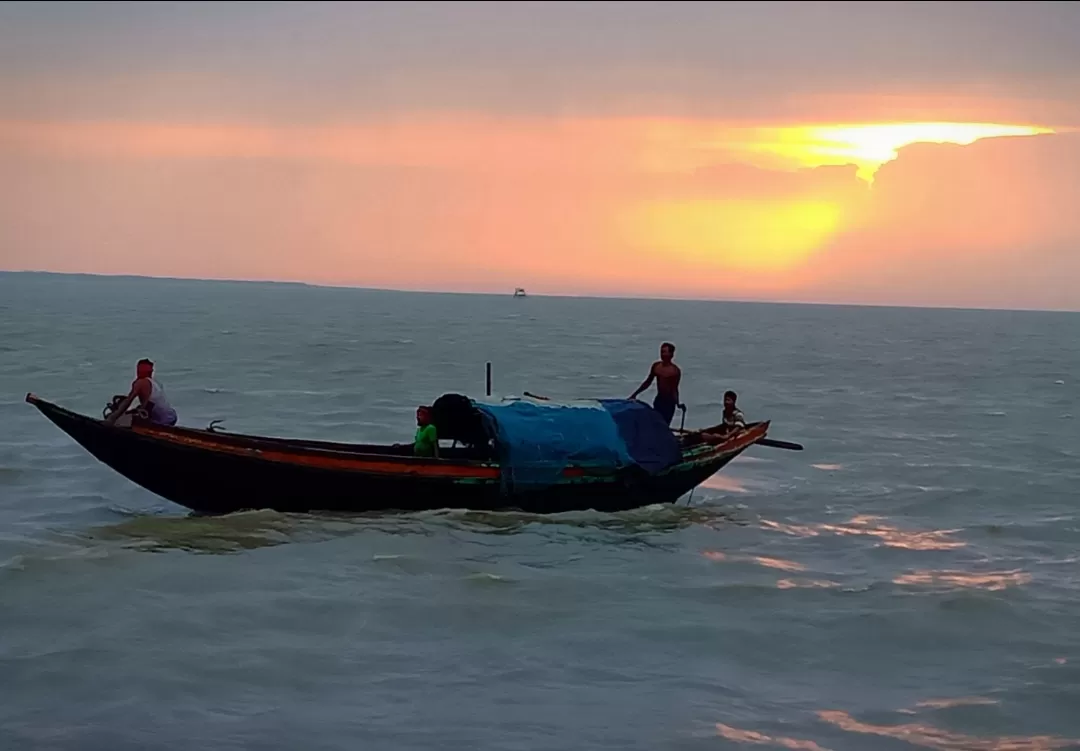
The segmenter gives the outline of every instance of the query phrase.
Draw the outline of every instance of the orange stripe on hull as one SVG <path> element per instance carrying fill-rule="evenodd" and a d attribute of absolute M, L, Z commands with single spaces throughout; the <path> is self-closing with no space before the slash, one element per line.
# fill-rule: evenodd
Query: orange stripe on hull
<path fill-rule="evenodd" d="M 270 461 L 327 470 L 433 478 L 454 478 L 497 481 L 501 478 L 498 464 L 460 463 L 442 460 L 400 456 L 392 460 L 365 454 L 363 458 L 325 450 L 314 449 L 289 451 L 245 445 L 227 437 L 222 440 L 208 440 L 200 436 L 140 425 L 131 427 L 139 435 L 200 450 L 237 456 L 256 457 Z M 666 471 L 678 471 L 681 467 L 709 462 L 730 453 L 747 448 L 765 435 L 769 427 L 766 423 L 715 444 L 706 442 L 689 448 L 689 452 L 684 452 L 682 462 Z M 564 469 L 563 476 L 568 479 L 609 475 L 611 471 L 597 472 L 586 467 L 572 466 Z"/>
<path fill-rule="evenodd" d="M 320 469 L 394 475 L 407 475 L 436 478 L 461 478 L 498 480 L 500 475 L 498 466 L 471 464 L 461 464 L 408 457 L 402 457 L 393 461 L 372 457 L 359 458 L 310 452 L 274 450 L 205 440 L 198 437 L 181 435 L 138 425 L 132 429 L 139 434 L 152 438 L 211 452 L 240 456 L 261 458 L 266 460 Z"/>

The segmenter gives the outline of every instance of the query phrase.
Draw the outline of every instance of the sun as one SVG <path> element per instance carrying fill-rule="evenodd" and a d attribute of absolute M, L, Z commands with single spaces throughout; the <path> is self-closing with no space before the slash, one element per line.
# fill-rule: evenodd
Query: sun
<path fill-rule="evenodd" d="M 1004 137 L 1030 136 L 1056 133 L 1051 127 L 981 123 L 933 122 L 907 123 L 853 124 L 796 126 L 757 129 L 753 137 L 744 140 L 740 147 L 751 153 L 779 157 L 801 167 L 813 167 L 854 164 L 858 167 L 858 176 L 867 182 L 872 182 L 874 174 L 884 164 L 897 158 L 899 148 L 916 143 L 930 143 L 968 145 L 982 139 Z"/>
<path fill-rule="evenodd" d="M 649 203 L 633 209 L 622 229 L 631 245 L 694 263 L 697 267 L 746 273 L 775 273 L 785 271 L 806 261 L 839 228 L 842 208 L 833 202 L 809 200 L 694 200 Z"/>
<path fill-rule="evenodd" d="M 806 267 L 841 231 L 857 228 L 864 219 L 865 205 L 858 190 L 841 195 L 830 191 L 779 196 L 711 197 L 705 187 L 695 197 L 637 202 L 623 213 L 619 229 L 624 246 L 632 251 L 654 253 L 689 264 L 705 273 L 734 273 L 762 279 L 791 275 Z M 883 123 L 732 127 L 702 126 L 688 129 L 679 123 L 659 123 L 649 132 L 651 149 L 641 163 L 648 170 L 669 174 L 690 174 L 715 164 L 742 162 L 768 170 L 787 171 L 804 168 L 855 165 L 858 178 L 871 185 L 879 167 L 898 158 L 900 148 L 917 143 L 969 145 L 982 139 L 1031 136 L 1056 133 L 1051 127 L 1008 124 L 940 122 Z"/>

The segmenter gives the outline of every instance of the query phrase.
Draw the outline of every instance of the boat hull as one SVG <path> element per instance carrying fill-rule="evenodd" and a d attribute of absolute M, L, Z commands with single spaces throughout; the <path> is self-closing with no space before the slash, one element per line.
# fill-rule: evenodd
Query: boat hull
<path fill-rule="evenodd" d="M 761 423 L 736 440 L 717 446 L 701 446 L 685 451 L 681 464 L 653 477 L 642 473 L 594 474 L 578 468 L 568 468 L 558 485 L 524 493 L 505 492 L 497 464 L 466 459 L 425 459 L 394 452 L 394 448 L 251 437 L 197 430 L 148 426 L 131 428 L 115 427 L 28 395 L 27 400 L 98 460 L 141 487 L 169 501 L 203 514 L 223 514 L 252 509 L 270 509 L 281 512 L 335 512 L 410 511 L 462 508 L 485 511 L 512 510 L 544 514 L 588 510 L 610 512 L 675 501 L 741 454 L 767 431 L 768 423 Z"/>

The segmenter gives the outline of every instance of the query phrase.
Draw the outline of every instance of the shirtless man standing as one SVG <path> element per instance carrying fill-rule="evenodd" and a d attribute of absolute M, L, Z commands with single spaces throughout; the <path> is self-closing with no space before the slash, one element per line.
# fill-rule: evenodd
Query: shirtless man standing
<path fill-rule="evenodd" d="M 681 369 L 672 362 L 676 346 L 665 341 L 660 348 L 660 360 L 653 364 L 647 378 L 629 398 L 634 399 L 642 392 L 649 388 L 655 378 L 657 393 L 653 403 L 653 408 L 658 411 L 669 426 L 679 403 L 679 387 L 681 379 Z"/>

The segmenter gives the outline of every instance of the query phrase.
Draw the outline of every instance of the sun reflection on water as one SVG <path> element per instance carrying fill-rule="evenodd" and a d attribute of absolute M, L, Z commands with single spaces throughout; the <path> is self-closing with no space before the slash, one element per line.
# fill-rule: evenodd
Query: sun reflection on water
<path fill-rule="evenodd" d="M 702 556 L 709 560 L 719 562 L 745 562 L 752 563 L 767 568 L 792 573 L 804 572 L 808 569 L 804 564 L 784 559 L 771 557 L 750 555 L 732 555 L 717 551 L 702 551 Z M 779 589 L 783 590 L 799 588 L 831 588 L 841 586 L 836 582 L 818 579 L 803 579 L 783 578 L 776 581 L 775 586 Z"/>
<path fill-rule="evenodd" d="M 984 706 L 1001 704 L 998 700 L 985 697 L 958 697 L 956 698 L 934 699 L 919 701 L 914 706 L 918 708 L 925 708 L 940 709 L 953 708 L 963 706 Z"/>
<path fill-rule="evenodd" d="M 752 560 L 762 566 L 792 572 L 806 571 L 806 566 L 797 562 L 774 558 L 759 556 L 753 556 Z"/>
<path fill-rule="evenodd" d="M 1047 736 L 1003 736 L 992 738 L 982 738 L 941 729 L 925 723 L 912 722 L 895 725 L 880 725 L 861 722 L 853 718 L 849 713 L 841 711 L 822 711 L 817 713 L 820 719 L 845 731 L 895 739 L 914 745 L 944 751 L 1045 751 L 1074 747 L 1079 740 Z"/>
<path fill-rule="evenodd" d="M 702 553 L 704 558 L 715 561 L 727 561 L 750 562 L 768 568 L 791 572 L 800 572 L 806 570 L 806 566 L 797 562 L 778 558 L 749 555 L 732 555 L 719 551 L 708 550 Z"/>
<path fill-rule="evenodd" d="M 850 713 L 838 710 L 823 710 L 816 713 L 817 718 L 828 725 L 846 732 L 892 739 L 914 746 L 944 751 L 1049 751 L 1076 747 L 1080 740 L 1047 735 L 981 737 L 943 729 L 925 722 L 912 721 L 895 724 L 872 724 L 857 720 Z M 722 723 L 716 723 L 716 732 L 723 738 L 738 743 L 771 746 L 802 751 L 831 751 L 813 740 L 769 735 L 756 731 L 741 729 Z M 986 706 L 1000 704 L 997 700 L 980 697 L 962 697 L 950 699 L 935 699 L 920 701 L 915 705 L 917 709 L 942 710 L 963 706 Z M 909 715 L 916 714 L 916 709 L 903 709 L 898 712 Z"/>
<path fill-rule="evenodd" d="M 745 493 L 749 490 L 736 479 L 731 476 L 718 473 L 705 480 L 701 485 L 702 488 L 738 493 Z"/>
<path fill-rule="evenodd" d="M 990 591 L 1000 591 L 1012 586 L 1021 586 L 1032 582 L 1032 575 L 1019 570 L 977 573 L 954 570 L 918 570 L 893 578 L 894 584 L 915 586 L 922 585 L 937 587 L 984 589 Z"/>
<path fill-rule="evenodd" d="M 812 741 L 791 738 L 779 736 L 775 737 L 752 731 L 738 729 L 718 722 L 716 728 L 719 734 L 726 739 L 739 743 L 761 744 L 768 744 L 798 751 L 829 751 L 829 750 Z"/>
<path fill-rule="evenodd" d="M 815 537 L 827 532 L 839 536 L 865 536 L 878 538 L 882 546 L 918 551 L 947 550 L 965 547 L 967 543 L 948 537 L 961 530 L 906 531 L 882 522 L 882 517 L 863 515 L 857 515 L 844 524 L 829 524 L 823 523 L 808 525 L 786 524 L 769 520 L 761 520 L 762 527 L 797 537 Z"/>
<path fill-rule="evenodd" d="M 838 583 L 827 580 L 804 580 L 782 579 L 777 581 L 777 588 L 782 590 L 800 588 L 818 589 L 825 588 L 833 588 L 839 586 Z"/>

